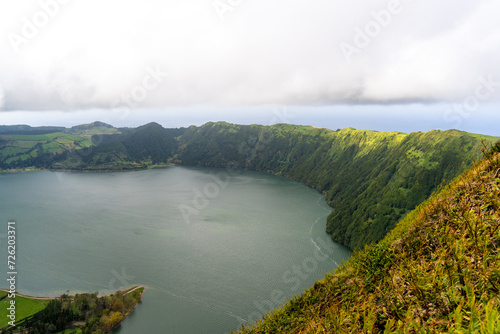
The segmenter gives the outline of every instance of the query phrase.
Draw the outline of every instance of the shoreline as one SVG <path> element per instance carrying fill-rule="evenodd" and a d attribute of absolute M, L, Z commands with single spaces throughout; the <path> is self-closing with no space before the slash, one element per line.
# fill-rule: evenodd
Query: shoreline
<path fill-rule="evenodd" d="M 131 172 L 158 169 L 174 166 L 179 166 L 175 164 L 170 164 L 168 165 L 159 165 L 148 167 L 142 168 L 120 169 L 63 169 L 43 168 L 29 167 L 25 168 L 4 170 L 0 170 L 0 174 L 19 173 L 24 173 L 40 171 L 60 172 L 69 173 L 116 173 Z"/>
<path fill-rule="evenodd" d="M 132 286 L 124 287 L 125 288 L 115 290 L 113 293 L 103 294 L 99 294 L 98 292 L 98 297 L 104 297 L 113 295 L 117 292 L 120 291 L 124 293 L 124 294 L 128 294 L 138 289 L 143 288 L 145 292 L 148 288 L 148 286 L 144 285 L 130 285 Z M 17 296 L 30 299 L 39 300 L 54 300 L 60 298 L 60 296 L 66 293 L 60 294 L 61 295 L 55 297 L 37 296 L 31 296 L 16 292 L 15 294 L 16 298 Z M 72 294 L 68 294 L 69 297 L 79 294 L 77 295 L 82 294 L 95 293 L 93 292 L 80 292 Z M 0 291 L 3 291 L 9 293 L 10 290 L 4 288 L 0 288 Z"/>

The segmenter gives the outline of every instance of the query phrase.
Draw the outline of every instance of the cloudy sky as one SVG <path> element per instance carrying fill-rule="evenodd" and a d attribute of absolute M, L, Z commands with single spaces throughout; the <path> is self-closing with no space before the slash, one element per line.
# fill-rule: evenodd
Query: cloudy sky
<path fill-rule="evenodd" d="M 496 0 L 444 0 L 440 1 L 382 0 L 188 0 L 24 0 L 0 2 L 0 124 L 72 125 L 99 119 L 120 126 L 135 126 L 154 120 L 166 126 L 184 126 L 212 120 L 225 120 L 237 123 L 254 123 L 269 124 L 283 121 L 335 128 L 350 126 L 367 129 L 412 131 L 455 128 L 498 135 L 500 96 L 500 19 L 500 2 Z"/>

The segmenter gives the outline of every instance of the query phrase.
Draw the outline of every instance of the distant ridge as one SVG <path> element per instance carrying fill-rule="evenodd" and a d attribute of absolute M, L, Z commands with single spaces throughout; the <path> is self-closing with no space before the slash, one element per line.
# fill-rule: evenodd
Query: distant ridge
<path fill-rule="evenodd" d="M 12 125 L 8 126 L 4 125 L 0 125 L 0 134 L 37 134 L 54 133 L 52 132 L 64 131 L 67 129 L 63 127 L 48 126 L 32 127 L 28 125 Z"/>

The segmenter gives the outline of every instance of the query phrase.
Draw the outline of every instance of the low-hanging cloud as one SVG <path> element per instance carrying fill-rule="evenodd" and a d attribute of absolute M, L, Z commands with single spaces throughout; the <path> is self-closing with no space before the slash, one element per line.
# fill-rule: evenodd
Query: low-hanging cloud
<path fill-rule="evenodd" d="M 390 0 L 317 1 L 291 0 L 286 2 L 274 0 L 231 1 L 195 0 L 191 1 L 173 0 L 115 0 L 103 1 L 40 0 L 17 2 L 2 2 L 0 8 L 0 61 L 0 86 L 4 88 L 4 110 L 24 110 L 108 108 L 131 92 L 139 92 L 151 67 L 168 74 L 155 89 L 146 90 L 147 96 L 137 98 L 135 106 L 158 108 L 173 106 L 205 105 L 314 104 L 339 104 L 461 101 L 473 93 L 481 79 L 493 78 L 493 85 L 500 85 L 500 70 L 497 59 L 500 52 L 500 24 L 497 18 L 500 2 L 492 0 L 469 1 L 459 0 L 430 1 Z M 499 86 L 491 95 L 491 100 L 500 99 Z"/>

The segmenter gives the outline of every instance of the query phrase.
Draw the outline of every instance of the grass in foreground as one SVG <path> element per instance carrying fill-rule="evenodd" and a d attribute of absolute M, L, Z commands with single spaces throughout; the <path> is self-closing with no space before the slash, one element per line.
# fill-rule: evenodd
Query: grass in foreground
<path fill-rule="evenodd" d="M 48 304 L 49 300 L 41 300 L 28 298 L 24 297 L 16 296 L 15 300 L 16 312 L 16 323 L 42 310 Z M 8 312 L 7 308 L 10 306 L 10 301 L 11 299 L 7 297 L 7 292 L 3 291 L 0 291 L 0 328 L 5 328 L 10 320 L 11 319 L 7 318 Z"/>
<path fill-rule="evenodd" d="M 371 245 L 355 253 L 349 261 L 333 273 L 318 282 L 309 290 L 291 300 L 281 308 L 267 315 L 252 327 L 248 326 L 242 328 L 239 333 L 459 333 L 500 333 L 500 159 L 498 153 L 489 153 L 485 159 L 421 205 L 400 222 L 396 228 L 378 244 Z"/>

